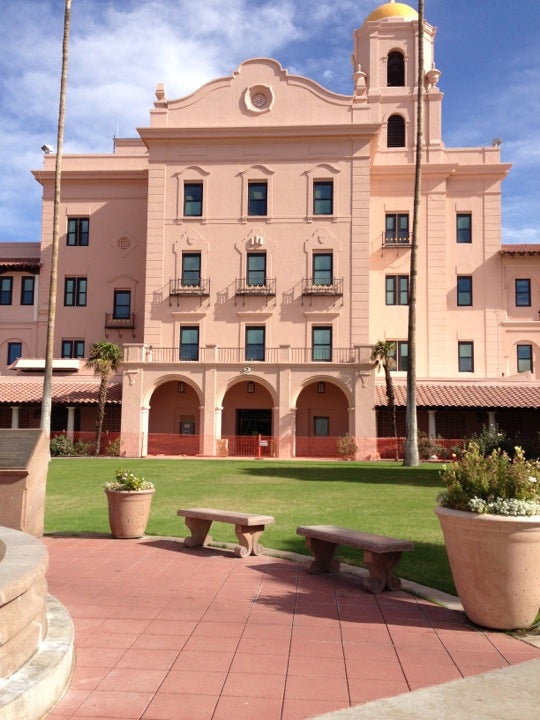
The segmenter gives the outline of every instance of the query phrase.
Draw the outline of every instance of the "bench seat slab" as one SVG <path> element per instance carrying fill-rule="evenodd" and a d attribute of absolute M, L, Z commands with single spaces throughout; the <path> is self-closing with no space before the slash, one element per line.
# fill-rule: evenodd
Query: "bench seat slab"
<path fill-rule="evenodd" d="M 239 543 L 234 550 L 236 555 L 243 558 L 252 555 L 261 555 L 264 549 L 259 540 L 267 524 L 274 523 L 274 518 L 270 516 L 218 510 L 210 508 L 192 508 L 188 509 L 178 509 L 177 514 L 184 517 L 186 525 L 191 532 L 191 536 L 184 539 L 184 546 L 191 548 L 201 547 L 212 541 L 209 532 L 213 520 L 234 524 L 236 533 Z"/>
<path fill-rule="evenodd" d="M 331 525 L 324 526 L 301 526 L 297 528 L 297 534 L 304 536 L 314 558 L 308 567 L 308 571 L 313 574 L 339 571 L 340 564 L 334 556 L 338 546 L 343 545 L 363 550 L 363 558 L 370 576 L 362 581 L 363 589 L 372 593 L 379 593 L 385 590 L 398 590 L 401 586 L 401 580 L 392 573 L 394 569 L 401 559 L 402 551 L 414 549 L 414 544 L 408 541 L 352 530 Z"/>

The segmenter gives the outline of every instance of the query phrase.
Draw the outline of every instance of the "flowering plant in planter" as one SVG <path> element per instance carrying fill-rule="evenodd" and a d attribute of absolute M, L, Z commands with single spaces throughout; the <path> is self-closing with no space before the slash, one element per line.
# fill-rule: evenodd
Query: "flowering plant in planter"
<path fill-rule="evenodd" d="M 151 482 L 146 480 L 142 477 L 136 475 L 133 471 L 121 468 L 117 468 L 115 472 L 116 481 L 105 482 L 104 487 L 105 491 L 137 491 L 154 489 L 154 484 Z"/>
<path fill-rule="evenodd" d="M 511 516 L 531 516 L 540 515 L 540 460 L 526 460 L 523 448 L 515 446 L 513 458 L 499 448 L 486 455 L 482 453 L 477 442 L 471 440 L 466 447 L 459 460 L 443 467 L 440 474 L 446 485 L 446 490 L 437 497 L 440 505 L 447 508 L 475 513 Z"/>

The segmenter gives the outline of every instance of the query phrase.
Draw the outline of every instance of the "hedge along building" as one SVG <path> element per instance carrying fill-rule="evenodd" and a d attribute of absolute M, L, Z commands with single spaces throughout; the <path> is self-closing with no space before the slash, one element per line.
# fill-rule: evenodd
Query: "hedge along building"
<path fill-rule="evenodd" d="M 333 94 L 308 78 L 291 75 L 274 59 L 247 59 L 231 76 L 212 81 L 184 99 L 170 100 L 159 84 L 149 122 L 134 139 L 116 139 L 113 154 L 64 156 L 62 202 L 65 233 L 60 242 L 59 276 L 64 301 L 58 303 L 56 357 L 84 357 L 91 343 L 106 337 L 123 345 L 121 430 L 123 452 L 134 456 L 157 452 L 220 454 L 241 452 L 243 438 L 263 435 L 265 452 L 284 457 L 335 452 L 336 438 L 347 433 L 357 438 L 360 458 L 377 455 L 377 411 L 380 407 L 379 434 L 384 434 L 384 391 L 369 354 L 377 340 L 395 341 L 398 405 L 402 402 L 407 356 L 407 307 L 414 176 L 418 19 L 416 11 L 402 3 L 388 2 L 375 9 L 354 33 L 352 95 Z M 425 150 L 419 232 L 419 260 L 417 373 L 421 390 L 420 427 L 433 436 L 446 427 L 454 437 L 496 421 L 495 386 L 510 395 L 509 404 L 527 419 L 540 405 L 533 364 L 540 340 L 533 308 L 540 305 L 538 246 L 529 246 L 526 266 L 521 255 L 501 248 L 501 183 L 510 166 L 501 163 L 499 147 L 448 149 L 441 140 L 442 101 L 434 55 L 435 29 L 426 23 L 424 45 Z M 22 358 L 10 366 L 22 384 L 25 355 L 44 357 L 53 209 L 54 155 L 44 155 L 44 168 L 33 173 L 43 187 L 43 228 L 35 326 L 21 345 Z M 72 382 L 84 380 L 83 362 L 73 368 Z"/>

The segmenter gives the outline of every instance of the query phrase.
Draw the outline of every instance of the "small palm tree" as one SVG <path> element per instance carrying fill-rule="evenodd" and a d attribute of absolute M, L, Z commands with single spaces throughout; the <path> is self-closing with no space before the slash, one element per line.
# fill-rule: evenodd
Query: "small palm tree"
<path fill-rule="evenodd" d="M 101 379 L 100 383 L 96 427 L 96 439 L 95 456 L 99 455 L 102 429 L 105 412 L 105 406 L 109 382 L 111 377 L 119 368 L 122 358 L 122 350 L 116 344 L 105 341 L 99 341 L 91 346 L 86 365 L 93 369 L 95 375 L 99 375 Z"/>
<path fill-rule="evenodd" d="M 393 429 L 395 444 L 395 456 L 396 462 L 399 458 L 397 436 L 397 426 L 394 389 L 391 371 L 395 366 L 394 353 L 395 355 L 395 343 L 390 341 L 379 341 L 372 347 L 371 359 L 377 363 L 377 367 L 383 369 L 385 374 L 386 389 L 386 393 L 388 401 L 388 407 L 392 415 Z"/>

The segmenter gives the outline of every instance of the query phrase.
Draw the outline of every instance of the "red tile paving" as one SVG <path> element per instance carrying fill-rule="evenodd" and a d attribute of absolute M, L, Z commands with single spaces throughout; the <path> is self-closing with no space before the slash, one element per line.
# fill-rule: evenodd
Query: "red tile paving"
<path fill-rule="evenodd" d="M 135 541 L 47 536 L 44 540 L 50 553 L 49 590 L 71 613 L 75 627 L 76 663 L 70 688 L 47 718 L 53 720 L 303 720 L 327 712 L 437 684 L 540 657 L 540 649 L 502 633 L 483 632 L 469 626 L 464 615 L 400 591 L 373 596 L 362 591 L 359 577 L 346 574 L 310 576 L 301 563 L 268 556 L 239 559 L 226 549 L 187 550 L 176 540 L 149 538 Z"/>

